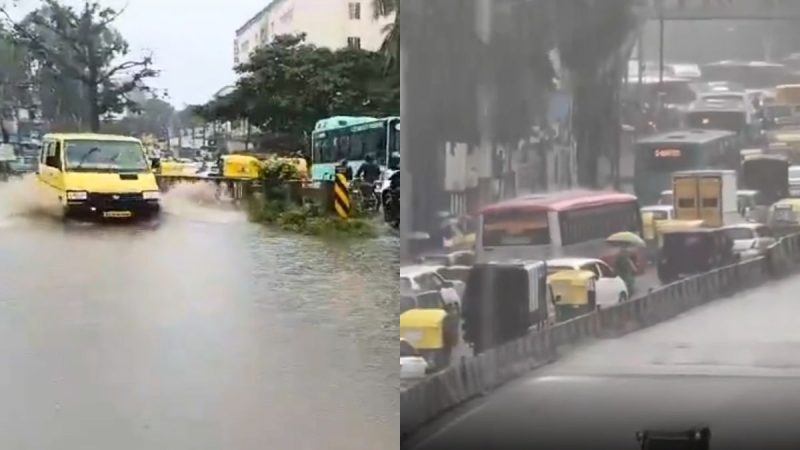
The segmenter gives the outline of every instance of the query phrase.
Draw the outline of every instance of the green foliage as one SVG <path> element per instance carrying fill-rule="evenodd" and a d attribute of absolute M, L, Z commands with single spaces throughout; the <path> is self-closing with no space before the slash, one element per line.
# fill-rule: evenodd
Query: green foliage
<path fill-rule="evenodd" d="M 56 0 L 41 0 L 41 6 L 19 23 L 12 23 L 15 41 L 27 48 L 36 63 L 38 80 L 44 87 L 40 89 L 43 103 L 49 104 L 44 112 L 65 115 L 81 124 L 87 123 L 92 132 L 100 130 L 100 118 L 110 113 L 120 113 L 127 109 L 138 109 L 138 104 L 130 98 L 131 93 L 149 90 L 144 81 L 158 75 L 149 56 L 139 59 L 128 59 L 129 47 L 125 39 L 112 25 L 120 13 L 110 8 L 103 8 L 98 2 L 86 1 L 81 10 L 63 4 Z M 54 117 L 56 122 L 65 117 Z"/>
<path fill-rule="evenodd" d="M 249 214 L 252 221 L 278 227 L 285 231 L 301 234 L 324 237 L 337 238 L 371 238 L 376 236 L 375 226 L 369 221 L 358 218 L 352 218 L 348 220 L 343 220 L 327 214 L 315 205 L 311 204 L 300 206 L 295 206 L 280 200 L 265 200 L 255 199 L 250 202 Z"/>
<path fill-rule="evenodd" d="M 373 0 L 373 19 L 376 20 L 394 15 L 393 21 L 384 26 L 382 30 L 384 38 L 380 50 L 386 59 L 386 68 L 387 72 L 392 71 L 398 72 L 400 68 L 400 0 Z"/>
<path fill-rule="evenodd" d="M 236 69 L 240 76 L 235 89 L 232 93 L 214 100 L 199 110 L 203 116 L 215 120 L 232 120 L 245 119 L 266 133 L 280 133 L 297 137 L 301 143 L 319 118 L 335 115 L 369 115 L 382 116 L 399 110 L 399 75 L 387 77 L 384 72 L 384 58 L 378 53 L 354 49 L 329 50 L 305 43 L 305 34 L 277 36 L 273 42 L 258 49 L 251 56 L 249 61 Z"/>

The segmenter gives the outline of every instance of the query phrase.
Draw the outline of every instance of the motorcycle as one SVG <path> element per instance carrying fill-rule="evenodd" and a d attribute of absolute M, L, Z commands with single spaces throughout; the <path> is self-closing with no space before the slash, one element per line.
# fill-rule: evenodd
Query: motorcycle
<path fill-rule="evenodd" d="M 359 205 L 361 211 L 368 213 L 378 212 L 381 203 L 380 198 L 376 192 L 375 183 L 369 183 L 356 177 L 350 187 L 350 193 L 352 202 Z"/>

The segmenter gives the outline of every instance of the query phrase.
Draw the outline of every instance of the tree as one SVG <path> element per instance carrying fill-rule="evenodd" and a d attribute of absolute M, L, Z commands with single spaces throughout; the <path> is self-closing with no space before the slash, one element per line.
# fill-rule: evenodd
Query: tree
<path fill-rule="evenodd" d="M 378 20 L 382 18 L 393 16 L 394 21 L 385 25 L 382 31 L 384 38 L 380 51 L 385 55 L 387 72 L 389 70 L 399 71 L 400 62 L 400 0 L 373 0 L 373 19 Z"/>
<path fill-rule="evenodd" d="M 121 13 L 109 8 L 102 8 L 99 3 L 86 1 L 81 11 L 64 5 L 55 0 L 42 0 L 42 6 L 30 14 L 21 22 L 12 24 L 16 40 L 28 48 L 41 67 L 42 81 L 49 81 L 54 84 L 52 92 L 62 92 L 71 84 L 80 89 L 70 91 L 77 94 L 74 100 L 86 105 L 72 112 L 88 121 L 91 131 L 100 130 L 100 117 L 110 113 L 118 113 L 137 106 L 129 97 L 132 92 L 146 90 L 145 80 L 158 75 L 149 56 L 138 59 L 129 59 L 129 46 L 123 37 L 112 25 Z"/>
<path fill-rule="evenodd" d="M 215 120 L 230 120 L 247 119 L 249 123 L 267 133 L 287 134 L 296 137 L 300 143 L 320 118 L 336 115 L 360 115 L 385 116 L 399 111 L 399 73 L 387 77 L 383 71 L 383 60 L 380 54 L 358 49 L 343 49 L 334 51 L 305 43 L 305 34 L 277 36 L 273 42 L 255 51 L 249 61 L 236 69 L 240 76 L 234 91 L 228 95 L 214 100 L 199 110 L 202 116 Z"/>
<path fill-rule="evenodd" d="M 160 139 L 167 139 L 169 135 L 169 129 L 176 112 L 172 105 L 165 101 L 154 97 L 146 100 L 138 107 L 138 111 L 130 113 L 118 121 L 104 128 L 116 133 L 139 136 L 147 134 L 153 135 Z"/>

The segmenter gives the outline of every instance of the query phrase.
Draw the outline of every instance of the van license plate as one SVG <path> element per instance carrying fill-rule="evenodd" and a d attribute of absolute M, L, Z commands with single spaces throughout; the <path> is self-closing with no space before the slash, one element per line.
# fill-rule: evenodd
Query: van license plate
<path fill-rule="evenodd" d="M 103 212 L 103 217 L 106 218 L 126 218 L 131 217 L 132 213 L 129 211 L 105 211 L 107 212 Z"/>

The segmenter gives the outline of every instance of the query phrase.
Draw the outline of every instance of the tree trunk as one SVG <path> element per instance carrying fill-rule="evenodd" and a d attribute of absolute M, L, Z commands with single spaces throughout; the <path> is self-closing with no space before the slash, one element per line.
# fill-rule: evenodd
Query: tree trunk
<path fill-rule="evenodd" d="M 100 128 L 100 112 L 98 84 L 93 81 L 85 84 L 87 91 L 87 95 L 90 130 L 95 133 L 99 132 Z M 96 80 L 96 69 L 90 69 L 89 79 Z"/>

